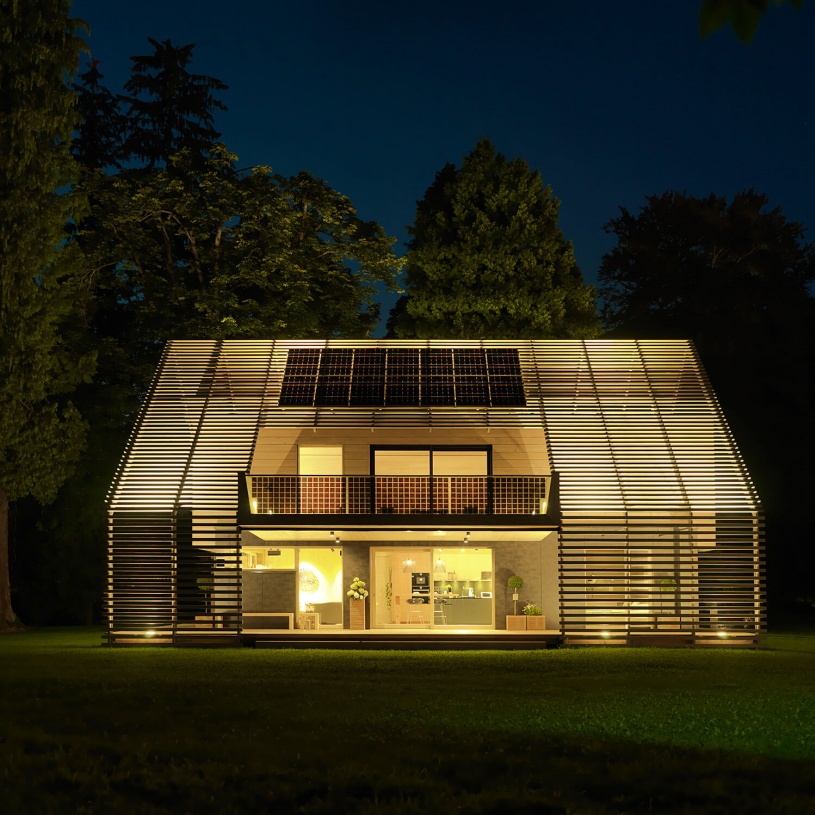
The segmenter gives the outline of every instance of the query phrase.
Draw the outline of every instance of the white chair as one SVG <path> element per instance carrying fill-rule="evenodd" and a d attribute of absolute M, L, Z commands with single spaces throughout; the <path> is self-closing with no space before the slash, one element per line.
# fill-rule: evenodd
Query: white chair
<path fill-rule="evenodd" d="M 425 622 L 422 610 L 423 600 L 422 598 L 412 597 L 406 601 L 410 606 L 408 611 L 407 622 L 409 624 L 417 623 L 422 625 Z"/>

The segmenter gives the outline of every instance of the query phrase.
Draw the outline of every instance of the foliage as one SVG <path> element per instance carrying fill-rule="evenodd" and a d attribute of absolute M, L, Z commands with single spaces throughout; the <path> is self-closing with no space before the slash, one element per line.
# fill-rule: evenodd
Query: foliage
<path fill-rule="evenodd" d="M 347 592 L 347 597 L 354 599 L 363 599 L 368 596 L 369 592 L 365 587 L 367 584 L 356 576 L 351 583 Z"/>
<path fill-rule="evenodd" d="M 542 616 L 542 611 L 541 607 L 535 604 L 531 603 L 526 603 L 523 608 L 523 614 L 529 616 Z"/>
<path fill-rule="evenodd" d="M 744 42 L 751 42 L 761 19 L 770 6 L 770 0 L 703 0 L 699 15 L 700 33 L 704 38 L 724 26 L 729 24 L 737 36 Z M 803 0 L 789 0 L 790 4 L 797 9 L 801 7 Z M 775 6 L 781 6 L 785 0 L 775 0 Z"/>
<path fill-rule="evenodd" d="M 636 216 L 622 207 L 620 216 L 611 219 L 603 229 L 617 238 L 617 244 L 602 260 L 599 274 L 603 321 L 610 330 L 623 326 L 640 334 L 668 337 L 695 336 L 700 343 L 726 349 L 729 354 L 742 344 L 744 336 L 783 335 L 811 315 L 812 299 L 807 288 L 815 279 L 812 248 L 803 244 L 804 226 L 786 220 L 778 206 L 767 211 L 768 197 L 751 189 L 735 195 L 729 205 L 724 197 L 697 198 L 685 193 L 670 192 L 650 197 Z"/>
<path fill-rule="evenodd" d="M 599 275 L 603 320 L 614 336 L 637 338 L 689 338 L 694 340 L 740 446 L 767 512 L 768 568 L 774 577 L 769 586 L 782 600 L 815 563 L 811 547 L 800 547 L 794 555 L 789 552 L 809 523 L 806 510 L 813 485 L 808 450 L 815 445 L 812 371 L 815 366 L 815 301 L 810 290 L 815 279 L 815 250 L 805 242 L 803 225 L 786 219 L 779 207 L 770 208 L 767 196 L 748 189 L 730 200 L 713 195 L 704 198 L 673 192 L 649 197 L 637 215 L 624 209 L 604 227 L 618 242 L 602 260 Z"/>
<path fill-rule="evenodd" d="M 120 109 L 120 99 L 103 84 L 104 76 L 99 69 L 99 60 L 91 60 L 86 71 L 78 75 L 78 82 L 71 84 L 76 96 L 76 109 L 79 116 L 79 122 L 75 137 L 72 143 L 72 153 L 83 168 L 90 170 L 119 167 L 123 157 L 123 142 L 126 123 Z"/>
<path fill-rule="evenodd" d="M 0 629 L 15 624 L 15 616 L 11 608 L 8 577 L 8 502 L 30 495 L 43 503 L 53 499 L 84 443 L 85 427 L 75 407 L 66 398 L 77 384 L 92 374 L 93 354 L 82 354 L 71 340 L 71 331 L 76 329 L 76 308 L 85 300 L 79 274 L 81 259 L 75 249 L 61 248 L 64 224 L 79 211 L 77 197 L 57 192 L 71 182 L 76 168 L 69 150 L 71 132 L 75 124 L 74 98 L 64 79 L 76 69 L 83 44 L 79 36 L 85 24 L 68 17 L 70 2 L 60 0 L 2 1 L 0 5 L 0 81 L 2 88 L 3 124 L 0 135 L 0 381 Z"/>
<path fill-rule="evenodd" d="M 187 150 L 196 158 L 203 158 L 221 135 L 214 127 L 214 110 L 226 110 L 226 106 L 214 96 L 214 92 L 227 90 L 227 86 L 218 79 L 204 75 L 192 74 L 186 69 L 192 58 L 195 45 L 174 46 L 169 39 L 162 42 L 147 38 L 154 49 L 151 54 L 132 56 L 132 75 L 124 87 L 129 95 L 120 97 L 123 104 L 127 105 L 126 118 L 128 125 L 124 146 L 125 155 L 143 159 L 149 168 L 161 164 L 169 164 L 171 157 L 182 150 Z"/>
<path fill-rule="evenodd" d="M 379 315 L 373 296 L 377 282 L 391 287 L 399 264 L 392 251 L 393 242 L 376 223 L 361 221 L 349 200 L 306 172 L 287 179 L 259 166 L 244 176 L 235 169 L 236 158 L 222 145 L 213 145 L 204 160 L 186 151 L 171 157 L 168 169 L 122 171 L 111 178 L 97 172 L 86 188 L 95 202 L 93 230 L 78 237 L 95 254 L 105 311 L 119 310 L 122 318 L 112 324 L 116 331 L 128 330 L 128 343 L 140 344 L 146 350 L 169 338 L 246 338 L 364 336 L 373 328 Z M 99 315 L 110 321 L 110 313 Z"/>
<path fill-rule="evenodd" d="M 389 321 L 389 334 L 402 338 L 557 338 L 597 336 L 598 331 L 593 288 L 585 284 L 576 264 L 571 243 L 565 240 L 557 224 L 559 204 L 539 175 L 522 159 L 508 160 L 488 141 L 481 139 L 459 168 L 447 163 L 417 206 L 407 251 L 407 295 L 398 302 Z"/>
<path fill-rule="evenodd" d="M 514 592 L 516 592 L 524 586 L 524 582 L 523 578 L 517 575 L 513 575 L 508 578 L 508 588 Z"/>
<path fill-rule="evenodd" d="M 211 593 L 214 589 L 214 578 L 210 576 L 211 577 L 198 577 L 196 580 L 199 590 L 205 593 Z"/>
<path fill-rule="evenodd" d="M 75 195 L 88 201 L 88 209 L 70 224 L 69 250 L 82 258 L 90 298 L 85 300 L 79 347 L 91 346 L 99 356 L 96 382 L 78 388 L 74 400 L 91 426 L 88 448 L 78 463 L 76 474 L 53 506 L 40 510 L 23 506 L 18 517 L 28 525 L 18 533 L 35 555 L 18 563 L 26 610 L 41 623 L 55 619 L 45 608 L 59 603 L 71 620 L 88 618 L 94 598 L 100 596 L 106 532 L 102 502 L 166 339 L 177 338 L 259 338 L 365 336 L 376 325 L 379 310 L 374 298 L 378 286 L 392 287 L 402 262 L 393 253 L 393 242 L 378 224 L 360 219 L 349 199 L 306 172 L 287 179 L 263 167 L 238 172 L 234 155 L 215 139 L 214 115 L 225 107 L 215 98 L 223 83 L 190 72 L 193 47 L 151 40 L 155 53 L 133 58 L 134 72 L 125 95 L 110 92 L 95 61 L 74 83 L 81 117 L 72 149 L 83 170 Z M 76 572 L 79 560 L 95 579 L 95 590 L 69 592 L 63 576 Z M 53 535 L 57 534 L 64 545 L 54 552 Z M 67 608 L 81 597 L 85 610 Z M 121 114 L 130 107 L 135 121 Z"/>

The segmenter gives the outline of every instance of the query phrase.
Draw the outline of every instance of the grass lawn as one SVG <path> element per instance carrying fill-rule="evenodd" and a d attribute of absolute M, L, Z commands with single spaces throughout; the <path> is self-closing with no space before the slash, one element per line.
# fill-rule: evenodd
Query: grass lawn
<path fill-rule="evenodd" d="M 5 815 L 63 813 L 380 813 L 384 814 L 514 813 L 815 813 L 815 634 L 771 635 L 767 650 L 566 649 L 536 652 L 360 652 L 101 648 L 97 630 L 50 629 L 0 637 L 0 809 Z"/>

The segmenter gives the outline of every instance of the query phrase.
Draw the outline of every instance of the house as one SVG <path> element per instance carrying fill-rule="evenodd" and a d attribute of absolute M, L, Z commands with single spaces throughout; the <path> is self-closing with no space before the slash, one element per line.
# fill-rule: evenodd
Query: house
<path fill-rule="evenodd" d="M 226 341 L 169 342 L 109 493 L 108 641 L 114 645 L 138 642 L 243 644 L 290 637 L 364 637 L 435 636 L 547 637 L 574 643 L 756 644 L 765 630 L 762 509 L 694 346 L 688 341 L 345 341 Z M 355 577 L 367 583 L 365 602 L 351 602 L 347 591 Z M 524 579 L 517 604 L 507 583 L 514 574 Z M 537 621 L 519 613 L 528 602 L 543 611 Z"/>

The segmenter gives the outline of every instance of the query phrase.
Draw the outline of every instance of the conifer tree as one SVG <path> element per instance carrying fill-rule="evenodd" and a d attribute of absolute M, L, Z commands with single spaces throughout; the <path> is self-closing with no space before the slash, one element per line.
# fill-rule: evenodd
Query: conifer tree
<path fill-rule="evenodd" d="M 76 69 L 83 44 L 79 34 L 84 24 L 69 17 L 70 0 L 0 0 L 0 109 L 3 125 L 0 129 L 0 631 L 19 624 L 11 604 L 8 551 L 9 502 L 30 495 L 41 501 L 51 501 L 83 445 L 84 426 L 77 411 L 66 398 L 77 382 L 91 375 L 92 358 L 77 355 L 61 334 L 81 293 L 77 283 L 75 250 L 62 250 L 64 224 L 74 213 L 74 199 L 58 191 L 71 181 L 76 167 L 68 147 L 76 121 L 73 94 L 66 81 Z"/>
<path fill-rule="evenodd" d="M 448 163 L 418 203 L 407 254 L 407 295 L 397 305 L 388 324 L 391 335 L 404 338 L 559 338 L 596 336 L 599 330 L 592 287 L 585 284 L 574 259 L 572 244 L 565 240 L 558 226 L 558 203 L 539 175 L 522 159 L 508 160 L 488 141 L 481 139 L 459 168 Z"/>
<path fill-rule="evenodd" d="M 226 106 L 214 96 L 214 92 L 227 90 L 227 85 L 213 77 L 190 73 L 187 68 L 192 58 L 195 45 L 174 46 L 170 40 L 161 42 L 148 38 L 154 49 L 152 54 L 132 56 L 132 75 L 124 87 L 128 94 L 120 98 L 127 107 L 127 120 L 131 123 L 124 144 L 125 156 L 143 159 L 149 167 L 168 164 L 170 157 L 186 148 L 195 156 L 204 156 L 221 135 L 214 127 L 214 114 L 216 110 L 226 110 Z"/>
<path fill-rule="evenodd" d="M 120 166 L 126 121 L 120 109 L 120 99 L 102 83 L 104 76 L 99 69 L 99 60 L 91 60 L 86 71 L 78 75 L 79 82 L 72 84 L 77 100 L 76 107 L 80 122 L 72 147 L 73 155 L 86 171 Z"/>

